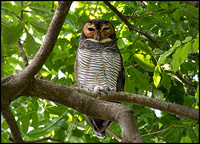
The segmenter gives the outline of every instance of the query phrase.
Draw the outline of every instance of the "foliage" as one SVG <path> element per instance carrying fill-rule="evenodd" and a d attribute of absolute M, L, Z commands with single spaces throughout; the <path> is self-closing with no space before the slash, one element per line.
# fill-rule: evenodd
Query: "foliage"
<path fill-rule="evenodd" d="M 135 93 L 179 104 L 196 109 L 199 109 L 199 52 L 199 8 L 181 1 L 146 1 L 147 8 L 143 9 L 137 1 L 122 1 L 110 2 L 124 15 L 140 16 L 133 18 L 129 18 L 129 22 L 135 27 L 146 32 L 152 36 L 172 47 L 170 49 L 160 44 L 158 49 L 148 38 L 134 31 L 129 31 L 127 27 L 120 18 L 101 1 L 81 1 L 72 3 L 77 7 L 70 10 L 67 16 L 55 46 L 39 73 L 48 80 L 65 85 L 70 86 L 75 84 L 74 68 L 74 64 L 82 27 L 87 20 L 97 18 L 109 20 L 113 24 L 116 29 L 117 42 L 124 60 L 126 80 L 125 87 L 125 92 Z M 19 1 L 2 1 L 1 6 L 1 60 L 2 68 L 1 78 L 18 73 L 25 68 L 23 60 L 18 48 L 16 41 L 21 38 L 22 45 L 30 63 L 42 43 L 56 8 L 58 2 L 40 1 L 24 1 L 23 4 Z M 11 103 L 10 107 L 17 121 L 21 133 L 24 140 L 34 141 L 52 135 L 52 137 L 66 142 L 105 142 L 109 143 L 118 141 L 109 135 L 104 139 L 100 139 L 94 136 L 92 128 L 84 115 L 68 107 L 49 101 L 31 97 L 20 97 Z M 199 142 L 199 124 L 195 121 L 188 119 L 179 122 L 184 117 L 163 112 L 159 115 L 155 110 L 151 108 L 124 103 L 124 105 L 133 108 L 139 130 L 144 142 L 183 142 L 181 143 L 191 142 L 195 143 Z M 9 142 L 11 135 L 9 128 L 5 120 L 2 117 L 1 126 L 1 142 Z M 118 124 L 114 122 L 108 129 L 121 138 L 122 136 L 121 130 Z M 23 19 L 25 23 L 21 22 L 17 16 L 21 17 L 21 10 L 23 10 Z M 188 86 L 179 76 L 192 84 L 192 86 Z M 156 134 L 144 135 L 157 131 L 162 131 Z M 150 16 L 143 16 L 149 13 L 154 13 Z M 50 142 L 57 142 L 52 140 Z"/>

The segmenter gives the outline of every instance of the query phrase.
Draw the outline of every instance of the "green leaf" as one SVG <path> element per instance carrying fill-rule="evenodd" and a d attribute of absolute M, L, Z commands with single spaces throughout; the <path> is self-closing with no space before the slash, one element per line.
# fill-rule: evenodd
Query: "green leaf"
<path fill-rule="evenodd" d="M 27 134 L 27 136 L 32 137 L 38 137 L 43 136 L 47 134 L 52 130 L 54 130 L 57 126 L 58 121 L 59 123 L 60 118 L 53 118 L 53 120 L 51 120 L 47 123 L 46 123 L 44 127 L 40 127 L 36 129 L 34 129 Z"/>
<path fill-rule="evenodd" d="M 70 139 L 70 143 L 83 143 L 83 140 L 80 138 L 75 136 L 71 136 Z"/>
<path fill-rule="evenodd" d="M 46 34 L 46 33 L 48 29 L 48 25 L 46 23 L 39 21 L 35 22 L 37 21 L 31 21 L 29 22 L 33 27 L 34 28 L 39 32 L 43 34 L 43 35 Z"/>
<path fill-rule="evenodd" d="M 150 55 L 151 55 L 151 48 L 149 47 L 145 44 L 141 42 L 137 42 L 136 44 L 136 48 L 139 49 L 144 52 Z"/>
<path fill-rule="evenodd" d="M 14 26 L 9 26 L 9 28 L 5 29 L 4 28 L 3 35 L 3 36 L 5 44 L 9 44 L 10 45 L 16 43 L 18 39 L 19 39 L 23 32 L 24 27 L 24 23 L 19 23 L 18 25 Z"/>
<path fill-rule="evenodd" d="M 76 128 L 76 130 L 75 128 L 72 132 L 72 135 L 78 137 L 82 137 L 84 133 L 83 131 Z"/>
<path fill-rule="evenodd" d="M 184 47 L 182 48 L 181 53 L 181 63 L 179 64 L 182 64 L 188 56 L 191 46 L 191 42 L 187 42 L 189 43 L 186 43 Z"/>
<path fill-rule="evenodd" d="M 172 59 L 171 64 L 174 72 L 176 72 L 179 68 L 181 64 L 181 48 L 178 48 L 175 53 L 175 54 L 172 55 L 173 58 Z"/>
<path fill-rule="evenodd" d="M 135 54 L 134 57 L 135 61 L 139 64 L 140 67 L 147 71 L 152 72 L 154 71 L 155 66 L 151 60 L 151 57 L 149 56 L 144 57 L 144 55 L 142 54 Z"/>
<path fill-rule="evenodd" d="M 192 48 L 193 46 L 193 53 L 197 51 L 199 48 L 199 34 L 198 36 L 195 40 L 195 43 L 194 41 Z"/>
<path fill-rule="evenodd" d="M 154 88 L 152 92 L 153 99 L 154 98 L 156 98 L 162 100 L 164 99 L 164 94 L 161 90 L 157 89 Z"/>
<path fill-rule="evenodd" d="M 137 87 L 141 89 L 150 91 L 150 86 L 148 81 L 140 71 L 133 67 L 129 69 L 129 70 L 131 77 L 131 78 L 136 86 Z"/>
<path fill-rule="evenodd" d="M 185 43 L 191 40 L 192 40 L 192 36 L 188 36 L 189 37 L 186 37 L 184 41 L 181 42 L 184 43 Z"/>
<path fill-rule="evenodd" d="M 162 83 L 164 88 L 168 90 L 168 93 L 171 87 L 171 79 L 170 78 L 164 70 L 162 73 Z"/>
<path fill-rule="evenodd" d="M 182 137 L 181 139 L 181 143 L 192 143 L 191 139 L 189 138 L 191 137 L 185 136 L 187 137 Z"/>
<path fill-rule="evenodd" d="M 1 124 L 1 128 L 6 129 L 10 128 L 9 127 L 5 119 Z"/>
<path fill-rule="evenodd" d="M 195 95 L 196 98 L 198 103 L 199 103 L 199 85 L 198 83 L 197 90 L 197 91 Z"/>
<path fill-rule="evenodd" d="M 38 43 L 36 43 L 33 37 L 28 33 L 27 32 L 26 42 L 26 46 L 27 52 L 29 56 L 34 56 L 38 50 L 39 48 L 39 47 Z"/>
<path fill-rule="evenodd" d="M 160 72 L 161 74 L 161 71 L 160 66 L 158 65 L 155 67 L 153 79 L 154 80 L 154 84 L 156 87 L 156 89 L 159 84 L 161 79 Z"/>
<path fill-rule="evenodd" d="M 22 123 L 22 130 L 24 134 L 26 134 L 28 130 L 30 117 L 29 115 L 25 115 L 23 118 Z"/>
<path fill-rule="evenodd" d="M 173 18 L 177 21 L 181 20 L 180 19 L 180 13 L 178 8 L 172 15 Z"/>
<path fill-rule="evenodd" d="M 135 92 L 135 87 L 129 77 L 127 77 L 125 78 L 125 82 L 124 91 L 126 92 L 135 93 L 136 91 Z"/>
<path fill-rule="evenodd" d="M 36 112 L 33 112 L 32 115 L 32 126 L 36 129 L 37 128 L 39 123 L 38 116 Z"/>
<path fill-rule="evenodd" d="M 170 54 L 171 56 L 171 54 L 175 49 L 176 48 L 180 46 L 181 44 L 180 40 L 177 40 L 172 48 L 167 51 L 163 54 L 161 55 L 157 63 L 159 65 L 164 64 L 166 59 Z"/>
<path fill-rule="evenodd" d="M 195 131 L 198 138 L 199 136 L 199 124 L 196 124 L 195 127 Z"/>
<path fill-rule="evenodd" d="M 35 137 L 36 138 L 41 136 L 45 136 L 48 132 L 43 130 L 45 129 L 43 127 L 39 127 L 41 128 L 34 129 L 26 134 L 26 136 L 31 137 Z"/>

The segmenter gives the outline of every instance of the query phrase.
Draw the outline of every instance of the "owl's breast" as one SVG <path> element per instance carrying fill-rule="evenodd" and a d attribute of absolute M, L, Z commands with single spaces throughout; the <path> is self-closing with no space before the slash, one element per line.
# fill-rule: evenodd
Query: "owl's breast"
<path fill-rule="evenodd" d="M 76 62 L 77 68 L 76 80 L 78 81 L 77 83 L 79 87 L 89 90 L 93 90 L 93 88 L 97 85 L 99 85 L 105 87 L 115 88 L 117 85 L 117 80 L 119 73 L 121 69 L 121 60 L 120 53 L 115 52 L 110 50 L 109 51 L 110 47 L 98 48 L 96 46 L 96 49 L 83 48 L 79 48 L 77 54 L 77 60 Z"/>

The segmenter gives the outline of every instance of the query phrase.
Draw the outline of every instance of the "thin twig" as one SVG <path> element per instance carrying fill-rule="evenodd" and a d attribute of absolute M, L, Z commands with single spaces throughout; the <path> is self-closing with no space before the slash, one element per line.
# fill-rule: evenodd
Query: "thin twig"
<path fill-rule="evenodd" d="M 191 83 L 187 81 L 180 75 L 178 71 L 177 70 L 176 75 L 183 83 L 189 87 L 193 87 L 194 89 L 194 85 Z"/>
<path fill-rule="evenodd" d="M 45 137 L 39 140 L 31 141 L 25 141 L 25 143 L 35 143 L 43 141 L 47 140 L 45 141 L 49 140 L 56 141 L 63 143 L 65 143 L 65 142 L 58 139 L 52 138 L 51 137 L 52 135 L 49 136 L 49 137 Z"/>
<path fill-rule="evenodd" d="M 150 40 L 151 40 L 156 47 L 161 49 L 157 43 L 158 42 L 165 46 L 165 47 L 170 48 L 172 48 L 160 40 L 155 38 L 143 31 L 138 29 L 138 28 L 133 27 L 128 21 L 125 16 L 120 13 L 116 8 L 107 1 L 103 1 L 111 10 L 115 12 L 122 21 L 126 24 L 130 31 L 133 30 L 145 36 Z"/>
<path fill-rule="evenodd" d="M 163 132 L 168 130 L 179 123 L 186 119 L 187 118 L 184 118 L 179 121 L 166 128 L 162 130 L 150 133 L 142 135 L 141 134 L 142 138 L 144 136 L 152 135 L 158 133 Z"/>
<path fill-rule="evenodd" d="M 20 38 L 17 42 L 17 43 L 20 53 L 21 54 L 26 67 L 29 65 L 28 60 L 23 49 L 22 45 L 20 41 Z"/>
<path fill-rule="evenodd" d="M 147 6 L 146 5 L 143 1 L 138 1 L 138 2 L 143 9 L 146 9 Z"/>
<path fill-rule="evenodd" d="M 118 142 L 122 143 L 122 139 L 121 139 L 113 133 L 107 129 L 105 131 L 115 138 Z"/>
<path fill-rule="evenodd" d="M 96 19 L 97 17 L 95 15 L 97 8 L 97 4 L 98 6 L 99 1 L 97 1 L 96 6 L 94 10 L 94 15 Z"/>
<path fill-rule="evenodd" d="M 155 14 L 152 12 L 150 13 L 149 13 L 142 15 L 124 15 L 125 17 L 133 19 L 131 18 L 138 18 L 142 17 L 153 16 Z"/>

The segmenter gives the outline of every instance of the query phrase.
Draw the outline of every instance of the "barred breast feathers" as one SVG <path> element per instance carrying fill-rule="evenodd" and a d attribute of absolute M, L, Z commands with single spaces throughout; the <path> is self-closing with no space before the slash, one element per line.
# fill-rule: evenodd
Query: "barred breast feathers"
<path fill-rule="evenodd" d="M 117 80 L 119 73 L 121 69 L 121 59 L 120 54 L 116 49 L 116 45 L 111 44 L 107 44 L 107 46 L 102 46 L 102 42 L 100 45 L 98 43 L 84 42 L 81 46 L 78 51 L 78 57 L 77 57 L 79 65 L 79 72 L 78 79 L 80 83 L 80 85 L 83 85 L 83 88 L 88 89 L 97 85 L 100 85 L 104 87 L 108 87 L 112 88 L 117 86 Z"/>

